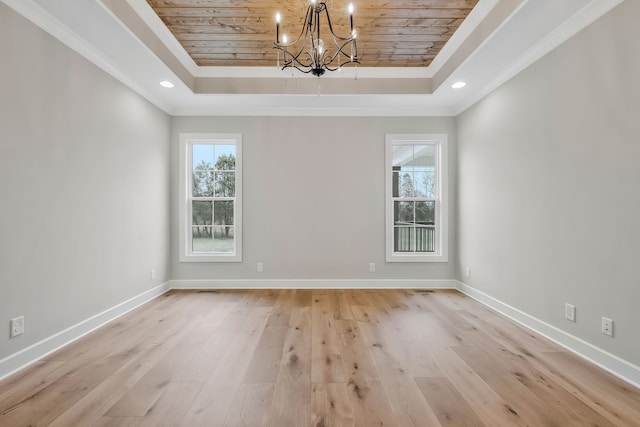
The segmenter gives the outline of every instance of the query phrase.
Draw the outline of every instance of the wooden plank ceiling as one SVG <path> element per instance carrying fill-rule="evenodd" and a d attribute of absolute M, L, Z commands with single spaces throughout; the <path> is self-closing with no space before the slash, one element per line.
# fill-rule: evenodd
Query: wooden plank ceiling
<path fill-rule="evenodd" d="M 197 64 L 203 66 L 276 66 L 276 52 L 273 48 L 275 37 L 275 15 L 277 10 L 282 14 L 281 34 L 288 34 L 290 39 L 300 33 L 308 0 L 146 0 Z M 326 0 L 336 34 L 345 36 L 349 34 L 347 6 L 350 1 L 355 5 L 354 25 L 358 32 L 358 50 L 362 66 L 373 67 L 421 67 L 428 66 L 479 0 Z"/>

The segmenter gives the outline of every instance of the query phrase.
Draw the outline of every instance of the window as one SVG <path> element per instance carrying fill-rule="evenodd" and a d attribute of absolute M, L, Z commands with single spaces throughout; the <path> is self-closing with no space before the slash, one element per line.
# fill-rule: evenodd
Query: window
<path fill-rule="evenodd" d="M 447 135 L 439 134 L 387 134 L 386 139 L 386 262 L 444 262 L 448 261 L 447 228 L 447 175 L 446 171 L 447 159 Z"/>
<path fill-rule="evenodd" d="M 180 261 L 201 261 L 205 262 L 228 261 L 241 261 L 242 225 L 242 177 L 241 134 L 180 134 L 181 157 L 180 186 L 181 207 L 180 212 Z"/>

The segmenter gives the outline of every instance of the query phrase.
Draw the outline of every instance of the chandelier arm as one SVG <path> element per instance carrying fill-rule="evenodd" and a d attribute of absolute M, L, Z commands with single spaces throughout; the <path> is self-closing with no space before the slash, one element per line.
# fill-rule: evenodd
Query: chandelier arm
<path fill-rule="evenodd" d="M 334 71 L 338 69 L 343 65 L 351 63 L 359 63 L 356 53 L 352 58 L 351 53 L 347 53 L 344 49 L 349 45 L 353 45 L 354 49 L 354 52 L 356 52 L 355 45 L 355 39 L 353 40 L 344 42 L 341 46 L 336 42 L 336 52 L 332 55 L 327 54 L 323 59 L 323 65 L 330 71 Z M 330 65 L 338 58 L 339 60 L 339 55 L 342 55 L 348 58 L 345 62 L 341 63 L 335 68 L 330 68 Z"/>
<path fill-rule="evenodd" d="M 327 19 L 328 25 L 329 30 L 334 39 L 334 43 L 336 38 L 342 41 L 346 41 L 354 39 L 352 34 L 348 37 L 342 37 L 338 35 L 334 32 L 330 17 L 330 16 L 326 7 L 324 9 L 325 15 Z"/>
<path fill-rule="evenodd" d="M 298 57 L 302 53 L 304 48 L 306 47 L 307 37 L 310 28 L 311 27 L 307 25 L 312 21 L 313 11 L 313 6 L 308 6 L 305 19 L 305 25 L 302 26 L 302 29 L 297 39 L 285 45 L 281 45 L 284 49 L 281 50 L 293 57 Z M 285 48 L 296 45 L 301 41 L 299 40 L 303 40 L 302 45 L 296 54 L 293 55 Z"/>
<path fill-rule="evenodd" d="M 290 65 L 286 67 L 281 68 L 284 70 L 286 68 L 294 68 L 303 73 L 307 74 L 311 72 L 312 70 L 311 68 L 305 69 L 298 67 L 300 66 L 294 65 Z"/>
<path fill-rule="evenodd" d="M 292 67 L 306 73 L 310 72 L 313 68 L 314 63 L 311 54 L 308 52 L 301 52 L 294 56 L 288 53 L 289 57 L 282 67 L 283 70 L 287 68 Z M 302 56 L 306 56 L 308 62 L 304 62 L 304 58 L 299 58 Z M 278 46 L 274 46 L 279 50 L 283 50 L 283 48 Z M 308 70 L 304 72 L 303 68 Z"/>
<path fill-rule="evenodd" d="M 339 63 L 333 67 L 328 64 L 325 65 L 325 68 L 329 71 L 335 71 L 339 70 L 342 66 L 349 64 L 360 64 L 359 60 L 352 60 L 354 61 L 348 60 L 343 61 L 345 62 Z"/>

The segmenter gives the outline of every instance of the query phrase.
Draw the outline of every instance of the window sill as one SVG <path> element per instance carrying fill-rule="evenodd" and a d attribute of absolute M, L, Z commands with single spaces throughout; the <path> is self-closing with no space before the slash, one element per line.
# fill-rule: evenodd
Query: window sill
<path fill-rule="evenodd" d="M 419 262 L 424 263 L 439 262 L 443 263 L 448 261 L 448 256 L 440 254 L 432 254 L 428 255 L 420 254 L 409 253 L 403 254 L 395 253 L 397 254 L 387 255 L 386 262 L 413 262 L 411 263 Z"/>
<path fill-rule="evenodd" d="M 241 255 L 233 254 L 227 255 L 215 254 L 217 255 L 207 254 L 185 254 L 180 256 L 179 262 L 242 262 L 242 258 Z"/>

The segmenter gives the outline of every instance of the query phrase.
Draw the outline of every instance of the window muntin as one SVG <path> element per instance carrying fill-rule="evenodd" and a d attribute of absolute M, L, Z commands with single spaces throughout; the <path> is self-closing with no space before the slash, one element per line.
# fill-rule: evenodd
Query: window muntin
<path fill-rule="evenodd" d="M 181 187 L 185 193 L 182 199 L 184 203 L 181 213 L 182 222 L 181 227 L 181 261 L 241 261 L 241 134 L 182 134 L 181 139 L 184 169 L 180 173 L 184 181 Z"/>
<path fill-rule="evenodd" d="M 442 156 L 446 157 L 446 135 L 387 135 L 386 165 L 387 209 L 387 261 L 447 261 L 446 246 L 446 195 L 443 191 L 447 184 L 442 181 L 444 160 Z"/>

